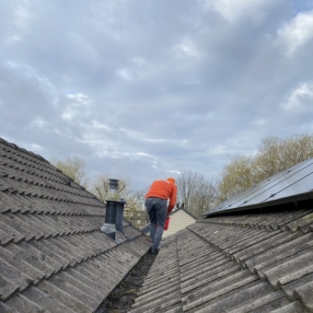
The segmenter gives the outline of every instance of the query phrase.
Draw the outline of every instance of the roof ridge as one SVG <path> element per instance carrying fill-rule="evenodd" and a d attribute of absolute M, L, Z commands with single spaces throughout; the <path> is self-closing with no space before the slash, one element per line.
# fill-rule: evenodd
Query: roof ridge
<path fill-rule="evenodd" d="M 24 148 L 22 148 L 15 144 L 7 141 L 1 137 L 0 138 L 0 143 L 1 143 L 11 148 L 27 154 L 40 160 L 48 163 L 49 164 L 51 163 L 40 155 L 36 154 Z"/>

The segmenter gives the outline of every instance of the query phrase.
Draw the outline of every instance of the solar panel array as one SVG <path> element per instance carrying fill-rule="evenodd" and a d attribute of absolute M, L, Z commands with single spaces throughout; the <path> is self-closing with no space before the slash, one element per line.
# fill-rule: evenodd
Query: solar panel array
<path fill-rule="evenodd" d="M 312 198 L 313 184 L 313 158 L 307 160 L 292 167 L 256 184 L 243 192 L 218 205 L 204 214 L 206 216 L 226 211 L 243 210 L 254 208 L 264 207 L 276 204 L 289 202 L 307 198 Z"/>

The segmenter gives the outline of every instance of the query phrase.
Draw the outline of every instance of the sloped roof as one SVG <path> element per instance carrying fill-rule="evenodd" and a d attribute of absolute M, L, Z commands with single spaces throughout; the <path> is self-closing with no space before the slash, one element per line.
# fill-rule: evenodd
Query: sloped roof
<path fill-rule="evenodd" d="M 306 186 L 306 194 L 302 193 L 300 198 L 295 194 L 287 200 L 280 201 L 278 205 L 257 209 L 216 212 L 200 220 L 174 235 L 169 236 L 161 248 L 141 290 L 140 296 L 136 300 L 131 313 L 146 313 L 151 312 L 174 313 L 179 312 L 218 313 L 242 313 L 246 312 L 263 313 L 269 312 L 276 313 L 300 313 L 313 312 L 313 211 L 312 188 Z M 306 178 L 311 172 L 305 174 Z"/>
<path fill-rule="evenodd" d="M 105 206 L 97 198 L 63 174 L 42 157 L 19 147 L 0 138 L 0 281 L 0 313 L 65 312 L 86 313 L 95 311 L 98 306 L 146 252 L 149 248 L 149 243 L 139 231 L 124 220 L 124 228 L 127 238 L 119 233 L 118 237 L 120 245 L 100 231 L 105 218 Z"/>

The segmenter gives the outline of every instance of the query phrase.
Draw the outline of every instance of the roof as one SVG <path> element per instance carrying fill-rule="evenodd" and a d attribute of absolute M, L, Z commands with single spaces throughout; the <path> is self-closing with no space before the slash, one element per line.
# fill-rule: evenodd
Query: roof
<path fill-rule="evenodd" d="M 106 297 L 149 249 L 149 243 L 141 233 L 124 220 L 124 228 L 127 238 L 118 233 L 118 241 L 114 241 L 99 230 L 105 219 L 105 205 L 94 196 L 61 172 L 42 157 L 19 147 L 0 138 L 0 304 L 0 313 L 54 312 L 81 313 L 94 312 Z"/>
<path fill-rule="evenodd" d="M 235 203 L 234 199 L 230 199 L 227 204 L 221 204 L 216 211 L 179 232 L 166 238 L 137 298 L 131 313 L 147 313 L 152 312 L 173 313 L 177 312 L 220 313 L 242 313 L 246 312 L 263 313 L 300 313 L 313 312 L 313 201 L 311 195 L 312 188 L 306 185 L 304 191 L 300 190 L 301 195 L 294 193 L 266 206 L 258 205 L 248 208 L 242 208 L 228 209 L 229 203 Z M 292 189 L 288 175 L 285 180 L 280 180 L 281 185 L 274 188 L 287 191 L 282 186 Z M 303 177 L 307 177 L 312 173 L 308 170 Z M 292 183 L 298 183 L 300 177 Z"/>

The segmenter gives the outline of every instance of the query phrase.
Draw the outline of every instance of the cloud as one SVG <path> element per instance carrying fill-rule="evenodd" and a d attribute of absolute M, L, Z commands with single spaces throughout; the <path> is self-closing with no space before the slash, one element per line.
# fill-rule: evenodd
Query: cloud
<path fill-rule="evenodd" d="M 200 57 L 200 53 L 197 49 L 195 45 L 190 38 L 184 38 L 180 43 L 176 45 L 174 50 L 176 51 L 176 54 L 178 58 L 183 58 L 187 57 L 198 58 Z"/>
<path fill-rule="evenodd" d="M 285 49 L 287 57 L 292 57 L 296 54 L 298 50 L 302 48 L 310 41 L 312 41 L 313 35 L 312 28 L 313 30 L 313 10 L 306 12 L 299 12 L 290 22 L 286 23 L 283 27 L 278 30 L 278 41 L 281 42 Z"/>
<path fill-rule="evenodd" d="M 220 13 L 224 18 L 230 22 L 233 22 L 241 18 L 248 18 L 252 20 L 257 25 L 261 24 L 265 21 L 266 17 L 266 5 L 265 1 L 261 0 L 252 0 L 248 1 L 244 0 L 203 0 L 207 8 L 212 9 Z"/>
<path fill-rule="evenodd" d="M 282 108 L 288 111 L 299 112 L 313 112 L 313 105 L 312 107 L 313 99 L 313 84 L 303 83 L 297 88 L 291 94 L 287 100 L 287 101 L 282 104 Z"/>
<path fill-rule="evenodd" d="M 210 177 L 219 173 L 231 155 L 240 153 L 247 155 L 255 152 L 261 138 L 269 135 L 288 136 L 300 131 L 312 131 L 311 119 L 313 48 L 311 33 L 312 8 L 299 1 L 287 0 L 264 1 L 224 0 L 184 0 L 167 2 L 138 0 L 94 1 L 77 0 L 74 5 L 69 2 L 16 0 L 3 2 L 0 13 L 0 136 L 42 154 L 44 158 L 78 156 L 85 160 L 92 176 L 109 171 L 116 177 L 127 176 L 138 186 L 147 185 L 154 179 L 189 170 L 199 171 Z"/>

